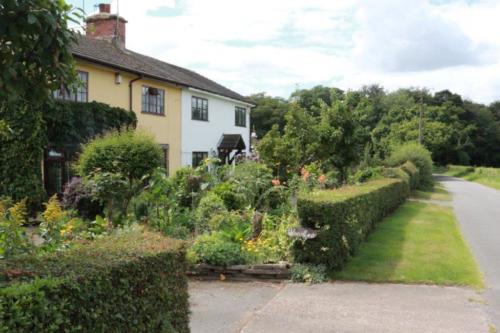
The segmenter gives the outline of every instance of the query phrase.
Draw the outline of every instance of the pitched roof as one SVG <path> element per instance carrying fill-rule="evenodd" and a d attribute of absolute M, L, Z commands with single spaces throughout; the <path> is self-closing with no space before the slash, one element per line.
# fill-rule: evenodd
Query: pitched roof
<path fill-rule="evenodd" d="M 72 47 L 72 52 L 75 57 L 105 65 L 144 76 L 197 89 L 223 96 L 247 103 L 252 103 L 249 99 L 193 71 L 161 61 L 157 59 L 134 52 L 127 49 L 123 49 L 116 47 L 113 43 L 103 40 L 94 39 L 83 36 L 79 36 L 77 44 Z"/>
<path fill-rule="evenodd" d="M 218 149 L 231 150 L 242 150 L 246 149 L 246 146 L 244 141 L 241 135 L 239 134 L 223 134 L 220 140 L 218 145 Z"/>

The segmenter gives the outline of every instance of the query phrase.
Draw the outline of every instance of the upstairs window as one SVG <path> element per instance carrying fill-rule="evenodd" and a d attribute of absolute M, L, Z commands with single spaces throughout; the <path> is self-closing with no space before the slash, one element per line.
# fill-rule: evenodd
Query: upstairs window
<path fill-rule="evenodd" d="M 53 91 L 53 97 L 57 99 L 65 100 L 70 101 L 84 102 L 88 102 L 88 76 L 89 76 L 88 72 L 81 71 L 77 71 L 77 78 L 78 82 L 76 82 L 74 86 L 70 87 L 63 86 L 60 90 Z"/>
<path fill-rule="evenodd" d="M 204 161 L 204 160 L 208 158 L 208 152 L 193 152 L 192 155 L 192 167 L 196 168 L 197 167 L 201 165 Z"/>
<path fill-rule="evenodd" d="M 164 115 L 164 111 L 165 91 L 161 89 L 146 86 L 142 86 L 142 112 L 147 113 L 159 115 Z"/>
<path fill-rule="evenodd" d="M 236 107 L 235 110 L 235 125 L 241 127 L 246 127 L 246 109 L 241 107 Z"/>
<path fill-rule="evenodd" d="M 207 99 L 194 96 L 192 96 L 192 118 L 193 120 L 197 120 L 208 121 L 208 101 Z"/>

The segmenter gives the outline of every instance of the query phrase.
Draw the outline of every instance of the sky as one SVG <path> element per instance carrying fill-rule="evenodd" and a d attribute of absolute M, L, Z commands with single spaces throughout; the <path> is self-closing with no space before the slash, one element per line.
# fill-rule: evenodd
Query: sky
<path fill-rule="evenodd" d="M 357 89 L 366 84 L 379 84 L 390 90 L 408 87 L 420 88 L 425 87 L 433 91 L 448 89 L 474 101 L 488 103 L 500 99 L 500 0 L 249 0 L 119 0 L 119 14 L 127 20 L 127 48 L 200 73 L 244 95 L 261 92 L 286 98 L 295 90 L 321 85 L 345 89 Z M 94 4 L 102 2 L 112 3 L 112 13 L 117 11 L 117 0 L 102 1 L 90 0 L 69 0 L 72 5 L 80 7 L 85 3 L 85 12 L 90 15 L 96 10 Z"/>

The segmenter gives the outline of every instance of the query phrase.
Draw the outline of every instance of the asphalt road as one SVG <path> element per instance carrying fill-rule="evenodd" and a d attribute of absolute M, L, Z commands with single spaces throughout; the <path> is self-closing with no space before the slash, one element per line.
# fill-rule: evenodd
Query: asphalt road
<path fill-rule="evenodd" d="M 457 178 L 442 176 L 438 176 L 438 180 L 443 183 L 453 196 L 453 205 L 455 213 L 460 224 L 463 235 L 471 247 L 476 258 L 484 275 L 486 284 L 486 288 L 484 296 L 488 304 L 487 309 L 494 324 L 500 329 L 500 191 L 476 183 L 470 182 Z"/>

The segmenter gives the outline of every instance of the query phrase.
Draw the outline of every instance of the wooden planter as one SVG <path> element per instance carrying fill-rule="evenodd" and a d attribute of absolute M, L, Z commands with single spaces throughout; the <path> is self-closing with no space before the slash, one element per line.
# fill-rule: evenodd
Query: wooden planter
<path fill-rule="evenodd" d="M 281 281 L 290 279 L 290 264 L 286 263 L 281 264 L 269 264 L 247 265 L 215 266 L 204 264 L 198 264 L 192 269 L 188 271 L 188 276 L 193 278 L 205 280 L 220 280 L 243 281 L 256 281 L 260 280 L 267 281 Z"/>

